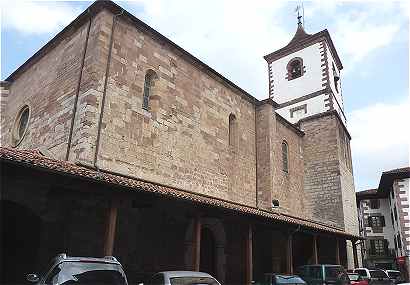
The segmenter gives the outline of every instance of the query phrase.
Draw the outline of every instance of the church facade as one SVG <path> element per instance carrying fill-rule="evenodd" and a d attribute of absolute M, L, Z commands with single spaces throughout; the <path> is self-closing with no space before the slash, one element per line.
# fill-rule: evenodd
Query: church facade
<path fill-rule="evenodd" d="M 77 254 L 99 255 L 98 248 L 104 248 L 104 254 L 113 254 L 136 272 L 163 270 L 171 268 L 204 270 L 212 273 L 228 284 L 245 284 L 265 272 L 293 272 L 298 265 L 322 262 L 343 264 L 350 269 L 358 265 L 356 243 L 359 239 L 357 214 L 350 148 L 350 136 L 346 126 L 340 82 L 340 72 L 343 67 L 328 32 L 324 31 L 309 36 L 299 23 L 295 36 L 287 46 L 266 56 L 269 75 L 269 96 L 264 100 L 258 100 L 174 43 L 112 2 L 97 1 L 4 81 L 1 87 L 1 136 L 3 169 L 10 172 L 3 187 L 2 202 L 23 205 L 54 226 L 60 221 L 70 220 L 72 226 L 84 232 L 82 239 L 70 231 L 64 234 L 64 242 L 53 247 Z M 76 188 L 76 191 L 55 192 L 40 186 L 36 196 L 15 178 L 16 163 L 56 171 L 53 175 L 68 174 L 79 180 L 86 173 L 92 181 L 62 185 L 58 178 L 53 180 L 58 189 Z M 137 188 L 155 195 L 147 197 L 142 194 L 107 194 L 110 187 L 134 188 L 130 180 L 142 182 Z M 157 198 L 156 186 L 183 197 L 177 201 Z M 156 243 L 160 234 L 169 237 L 168 242 L 160 241 L 163 249 L 168 246 L 180 251 L 161 255 Z M 108 183 L 112 177 L 118 177 L 116 186 L 101 186 L 105 195 L 99 196 L 97 183 Z M 45 228 L 39 242 L 44 249 L 50 240 Z M 94 208 L 107 212 L 107 221 L 102 223 Z M 215 201 L 217 210 L 197 201 Z M 51 200 L 66 210 L 46 207 Z M 79 207 L 77 212 L 67 204 L 83 203 L 88 205 Z M 99 223 L 106 230 L 90 230 Z M 83 194 L 84 188 L 95 189 L 92 193 Z M 139 261 L 135 252 L 140 252 L 145 259 Z M 135 226 L 140 225 L 148 234 L 143 234 Z M 39 173 L 28 174 L 35 180 Z M 42 176 L 42 185 L 50 179 Z M 83 248 L 90 241 L 96 245 Z M 157 221 L 160 228 L 151 227 Z M 37 204 L 31 199 L 41 199 Z M 181 236 L 174 233 L 177 228 Z"/>

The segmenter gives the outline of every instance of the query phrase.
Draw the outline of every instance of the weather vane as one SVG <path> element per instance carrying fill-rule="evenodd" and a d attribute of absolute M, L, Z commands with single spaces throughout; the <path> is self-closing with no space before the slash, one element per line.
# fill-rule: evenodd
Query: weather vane
<path fill-rule="evenodd" d="M 302 4 L 297 5 L 295 9 L 295 12 L 297 12 L 298 25 L 302 25 L 304 26 L 304 11 L 303 2 L 300 3 Z M 302 11 L 302 15 L 301 16 L 300 11 Z M 303 19 L 303 25 L 302 23 L 301 19 Z"/>

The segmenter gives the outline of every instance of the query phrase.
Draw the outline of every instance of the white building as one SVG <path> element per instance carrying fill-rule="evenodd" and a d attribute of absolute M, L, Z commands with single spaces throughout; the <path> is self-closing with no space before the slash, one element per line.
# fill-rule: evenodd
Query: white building
<path fill-rule="evenodd" d="M 364 266 L 371 268 L 396 268 L 401 270 L 408 280 L 410 264 L 409 256 L 410 250 L 410 226 L 409 209 L 410 193 L 409 189 L 410 173 L 410 168 L 408 167 L 383 172 L 380 181 L 378 188 L 359 192 L 356 195 L 358 207 L 360 234 L 366 237 L 362 250 L 363 262 Z"/>

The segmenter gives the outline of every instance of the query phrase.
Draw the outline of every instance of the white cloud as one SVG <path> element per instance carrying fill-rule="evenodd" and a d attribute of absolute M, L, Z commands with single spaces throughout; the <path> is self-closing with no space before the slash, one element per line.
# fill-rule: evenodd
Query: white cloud
<path fill-rule="evenodd" d="M 24 34 L 46 34 L 55 32 L 60 30 L 73 20 L 81 11 L 81 10 L 63 2 L 52 2 L 38 1 L 34 2 L 30 1 L 1 1 L 1 15 L 2 29 L 6 28 L 11 29 Z"/>
<path fill-rule="evenodd" d="M 328 1 L 316 0 L 318 1 L 308 2 L 306 13 L 306 19 L 320 18 L 324 23 L 328 22 L 326 27 L 330 32 L 336 47 L 344 65 L 344 74 L 350 73 L 357 70 L 357 68 L 362 61 L 375 52 L 390 45 L 400 41 L 408 36 L 400 34 L 408 27 L 408 3 L 395 1 L 351 1 L 347 2 L 337 1 Z"/>
<path fill-rule="evenodd" d="M 383 21 L 372 19 L 374 15 L 370 12 L 361 10 L 361 11 L 353 12 L 337 20 L 335 28 L 335 42 L 343 58 L 346 59 L 346 68 L 345 73 L 353 70 L 360 61 L 379 49 L 390 45 L 396 37 L 401 27 L 403 18 L 399 17 L 392 21 Z"/>
<path fill-rule="evenodd" d="M 356 181 L 357 190 L 363 190 L 367 188 L 377 187 L 379 181 L 374 179 L 379 179 L 382 171 L 409 165 L 410 145 L 410 133 L 409 129 L 410 121 L 410 99 L 407 98 L 403 101 L 389 104 L 379 103 L 356 110 L 348 114 L 348 124 L 352 137 L 352 151 Z"/>
<path fill-rule="evenodd" d="M 135 12 L 137 16 L 216 70 L 221 73 L 258 98 L 267 98 L 267 65 L 263 58 L 263 56 L 287 44 L 293 35 L 284 29 L 283 25 L 279 21 L 279 16 L 283 11 L 283 6 L 287 3 L 282 1 L 256 1 L 251 4 L 247 1 L 197 1 L 183 0 L 171 1 L 162 0 L 158 1 L 140 1 L 134 2 Z"/>

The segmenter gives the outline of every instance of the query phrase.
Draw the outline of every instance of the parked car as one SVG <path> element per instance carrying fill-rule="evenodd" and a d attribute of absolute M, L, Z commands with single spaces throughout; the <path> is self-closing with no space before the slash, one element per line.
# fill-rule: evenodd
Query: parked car
<path fill-rule="evenodd" d="M 123 285 L 127 285 L 127 279 L 120 263 L 113 256 L 108 256 L 103 258 L 83 257 L 70 257 L 65 254 L 61 254 L 52 260 L 52 261 L 42 274 L 36 274 L 32 273 L 27 275 L 27 280 L 36 284 L 41 285 L 45 284 L 50 285 L 58 285 L 62 284 L 66 285 L 85 284 Z"/>
<path fill-rule="evenodd" d="M 289 285 L 306 285 L 306 283 L 303 279 L 296 275 L 288 275 L 273 273 L 265 273 L 264 276 L 263 280 L 254 282 L 255 285 L 280 285 L 284 284 Z"/>
<path fill-rule="evenodd" d="M 404 282 L 404 279 L 400 271 L 396 270 L 384 270 L 384 272 L 388 275 L 389 279 L 393 281 L 396 284 L 403 282 Z"/>
<path fill-rule="evenodd" d="M 367 279 L 364 278 L 357 273 L 349 273 L 348 271 L 348 275 L 350 282 L 351 285 L 367 285 L 369 284 Z"/>
<path fill-rule="evenodd" d="M 299 267 L 297 272 L 300 277 L 309 285 L 320 285 L 327 284 L 346 285 L 350 285 L 350 281 L 345 270 L 342 266 L 338 265 L 322 264 L 316 265 L 306 265 Z"/>
<path fill-rule="evenodd" d="M 160 272 L 153 275 L 146 285 L 221 285 L 215 278 L 210 275 L 206 273 L 193 271 L 167 271 L 163 272 Z"/>
<path fill-rule="evenodd" d="M 373 270 L 365 268 L 356 268 L 353 272 L 357 273 L 363 278 L 369 282 L 369 285 L 392 285 L 393 283 L 389 278 L 386 273 L 382 270 L 376 269 Z"/>

